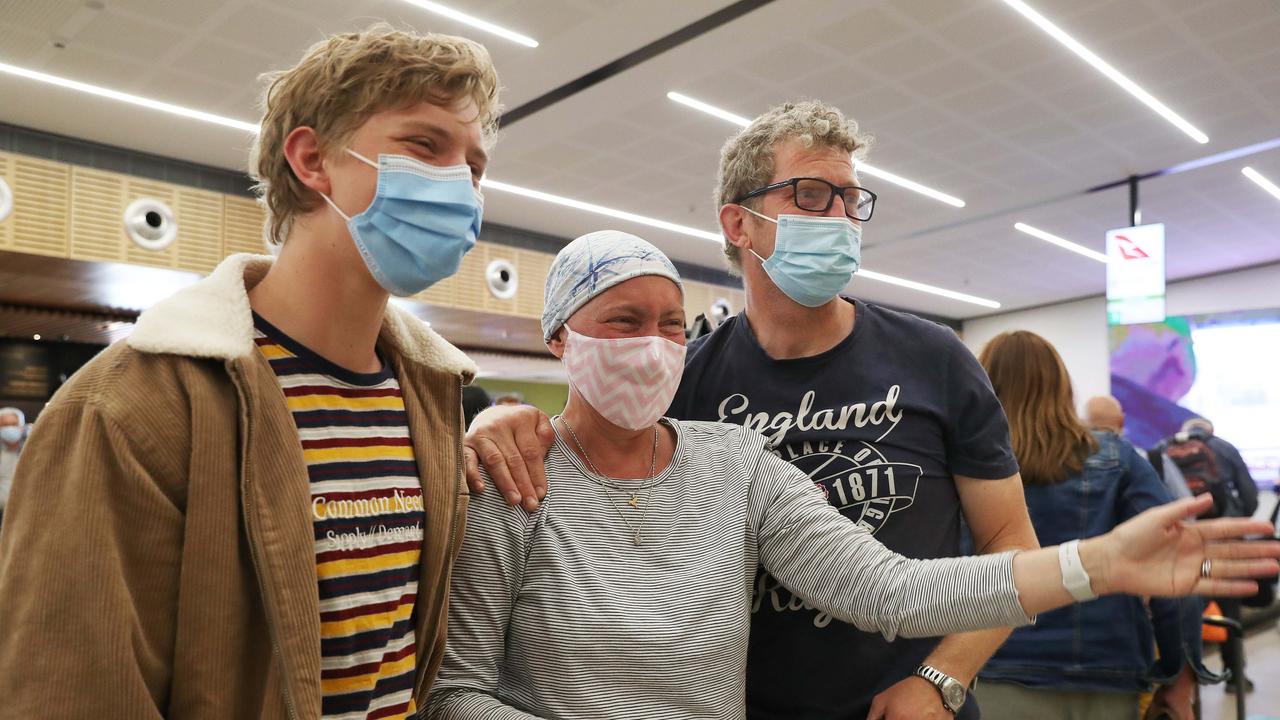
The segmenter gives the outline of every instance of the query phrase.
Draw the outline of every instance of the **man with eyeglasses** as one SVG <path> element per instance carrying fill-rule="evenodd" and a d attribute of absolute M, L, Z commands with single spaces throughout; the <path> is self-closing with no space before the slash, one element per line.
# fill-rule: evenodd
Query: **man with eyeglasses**
<path fill-rule="evenodd" d="M 913 558 L 960 555 L 962 512 L 980 554 L 1037 547 L 1010 443 L 1007 421 L 982 368 L 952 330 L 919 318 L 840 295 L 859 267 L 862 224 L 872 219 L 876 194 L 859 186 L 852 159 L 867 143 L 840 111 L 817 101 L 775 106 L 723 146 L 718 178 L 719 217 L 729 264 L 743 275 L 747 309 L 689 345 L 682 383 L 668 414 L 674 418 L 740 423 L 765 435 L 773 452 L 808 473 L 835 507 L 890 548 Z M 928 640 L 900 640 L 862 632 L 814 609 L 761 570 L 756 577 L 747 682 L 747 716 L 754 720 L 979 718 L 978 707 L 967 695 L 975 675 L 1009 634 L 1002 629 Z M 476 419 L 466 443 L 472 487 L 479 490 L 474 465 L 478 457 L 507 499 L 534 510 L 546 489 L 541 459 L 553 436 L 545 417 L 531 409 L 487 411 Z"/>

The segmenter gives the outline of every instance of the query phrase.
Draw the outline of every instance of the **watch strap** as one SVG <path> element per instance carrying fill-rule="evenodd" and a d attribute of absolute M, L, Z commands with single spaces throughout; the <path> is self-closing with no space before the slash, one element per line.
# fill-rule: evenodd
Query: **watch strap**
<path fill-rule="evenodd" d="M 948 675 L 931 666 L 922 664 L 916 669 L 915 674 L 924 678 L 934 684 L 940 686 L 945 680 L 950 679 Z"/>
<path fill-rule="evenodd" d="M 940 695 L 943 706 L 953 714 L 958 713 L 968 696 L 968 689 L 956 679 L 927 664 L 922 664 L 915 669 L 913 674 L 924 679 L 934 685 Z M 947 689 L 949 685 L 959 688 L 963 693 L 959 704 L 953 707 L 949 701 Z"/>

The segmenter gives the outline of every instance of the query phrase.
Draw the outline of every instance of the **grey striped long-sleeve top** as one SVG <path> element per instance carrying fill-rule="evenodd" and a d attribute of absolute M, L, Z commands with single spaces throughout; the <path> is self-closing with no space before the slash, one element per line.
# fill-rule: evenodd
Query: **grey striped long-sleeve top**
<path fill-rule="evenodd" d="M 560 439 L 547 457 L 548 495 L 539 510 L 530 516 L 492 491 L 472 498 L 466 534 L 453 574 L 446 654 L 427 708 L 427 717 L 441 719 L 586 718 L 601 719 L 743 718 L 752 586 L 758 563 L 805 601 L 837 618 L 886 636 L 930 636 L 1030 622 L 1019 603 L 1012 576 L 1012 554 L 920 561 L 896 555 L 837 512 L 804 474 L 766 450 L 761 436 L 735 425 L 669 421 L 680 437 L 672 463 L 651 481 L 605 481 L 591 473 Z M 632 538 L 643 517 L 641 545 Z M 639 508 L 627 504 L 634 493 Z"/>

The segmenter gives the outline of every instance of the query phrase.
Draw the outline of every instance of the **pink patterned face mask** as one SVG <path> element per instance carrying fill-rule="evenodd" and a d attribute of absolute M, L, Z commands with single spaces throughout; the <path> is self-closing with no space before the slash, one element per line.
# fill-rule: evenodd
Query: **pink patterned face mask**
<path fill-rule="evenodd" d="M 686 347 L 659 336 L 620 338 L 596 338 L 578 334 L 565 325 L 566 339 L 563 360 L 570 383 L 598 413 L 613 424 L 631 430 L 639 430 L 653 425 L 669 407 L 681 379 Z"/>

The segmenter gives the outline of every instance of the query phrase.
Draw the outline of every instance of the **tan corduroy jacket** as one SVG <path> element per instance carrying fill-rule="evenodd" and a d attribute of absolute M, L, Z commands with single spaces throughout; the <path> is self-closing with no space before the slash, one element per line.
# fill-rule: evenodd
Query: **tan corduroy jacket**
<path fill-rule="evenodd" d="M 309 483 L 297 431 L 273 372 L 255 346 L 247 291 L 266 274 L 271 258 L 240 254 L 227 259 L 208 277 L 144 312 L 132 336 L 102 352 L 61 389 L 41 415 L 20 463 L 0 536 L 0 718 L 232 718 L 320 718 L 320 624 Z M 389 305 L 378 344 L 400 381 L 424 496 L 426 516 L 416 611 L 418 655 L 415 695 L 421 708 L 443 654 L 449 575 L 463 532 L 467 493 L 461 466 L 461 388 L 476 372 L 468 358 L 411 315 Z"/>

